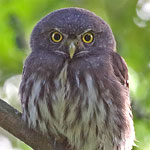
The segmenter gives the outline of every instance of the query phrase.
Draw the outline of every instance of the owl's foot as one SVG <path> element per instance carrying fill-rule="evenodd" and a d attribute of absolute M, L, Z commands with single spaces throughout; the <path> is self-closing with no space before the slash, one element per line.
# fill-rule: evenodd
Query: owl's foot
<path fill-rule="evenodd" d="M 61 137 L 55 137 L 54 143 L 55 142 L 54 144 L 59 143 L 65 143 L 66 139 L 67 138 Z"/>
<path fill-rule="evenodd" d="M 58 138 L 55 137 L 54 143 L 55 141 L 54 145 L 58 144 L 56 143 L 60 143 L 64 145 L 65 145 L 66 150 L 75 150 L 69 143 L 66 137 L 56 137 Z"/>
<path fill-rule="evenodd" d="M 56 145 L 58 143 L 65 144 L 63 145 L 68 145 L 68 142 L 66 137 L 55 137 L 54 141 L 54 145 Z"/>

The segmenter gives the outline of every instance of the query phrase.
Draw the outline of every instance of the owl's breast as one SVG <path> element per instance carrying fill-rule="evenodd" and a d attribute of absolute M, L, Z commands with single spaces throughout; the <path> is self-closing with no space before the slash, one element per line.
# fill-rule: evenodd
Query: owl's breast
<path fill-rule="evenodd" d="M 104 105 L 102 101 L 98 100 L 98 91 L 96 87 L 95 82 L 90 74 L 86 74 L 83 78 L 78 72 L 68 72 L 68 64 L 66 63 L 60 72 L 58 76 L 56 76 L 52 81 L 51 79 L 47 80 L 33 74 L 27 79 L 25 86 L 26 92 L 28 91 L 28 97 L 26 93 L 23 94 L 23 99 L 26 99 L 27 103 L 23 106 L 24 116 L 28 121 L 29 125 L 35 128 L 39 127 L 41 131 L 45 134 L 49 132 L 53 133 L 54 135 L 59 137 L 60 134 L 66 136 L 73 145 L 77 145 L 79 147 L 85 143 L 93 141 L 91 146 L 94 147 L 98 144 L 95 143 L 97 137 L 101 132 L 104 125 L 106 116 L 106 112 L 104 108 Z M 89 146 L 89 150 L 93 149 Z M 102 126 L 98 126 L 99 123 Z M 28 86 L 31 85 L 31 87 Z M 88 148 L 85 149 L 88 150 Z"/>
<path fill-rule="evenodd" d="M 63 135 L 67 137 L 70 142 L 78 147 L 78 149 L 81 149 L 81 145 L 85 147 L 84 149 L 89 150 L 87 149 L 92 150 L 97 147 L 100 142 L 100 141 L 99 137 L 104 138 L 102 134 L 103 129 L 105 124 L 106 114 L 104 103 L 100 99 L 98 96 L 99 95 L 97 87 L 95 82 L 92 78 L 92 76 L 88 73 L 81 77 L 80 73 L 76 72 L 69 72 L 68 69 L 68 64 L 65 64 L 60 73 L 59 76 L 54 79 L 54 87 L 55 89 L 50 94 L 50 98 L 46 100 L 51 102 L 51 108 L 47 108 L 46 109 L 51 109 L 51 115 L 49 116 L 49 120 L 51 128 L 50 130 L 56 135 L 62 134 Z M 43 107 L 45 111 L 45 107 L 49 106 L 47 105 L 47 106 Z"/>
<path fill-rule="evenodd" d="M 23 113 L 24 117 L 28 120 L 29 125 L 35 128 L 39 127 L 41 131 L 45 134 L 51 132 L 57 137 L 63 135 L 68 138 L 71 145 L 76 145 L 77 149 L 86 150 L 94 150 L 100 145 L 107 147 L 114 146 L 111 142 L 111 138 L 113 135 L 115 139 L 118 138 L 121 132 L 116 132 L 115 136 L 113 132 L 114 130 L 118 131 L 119 129 L 116 123 L 120 123 L 118 111 L 119 111 L 119 108 L 113 109 L 112 96 L 111 92 L 107 89 L 104 88 L 103 81 L 95 81 L 91 73 L 89 72 L 82 74 L 81 73 L 68 71 L 68 64 L 66 63 L 60 72 L 58 76 L 53 79 L 45 80 L 44 78 L 38 77 L 35 78 L 35 74 L 29 77 L 25 84 L 24 91 L 25 91 L 22 96 L 26 101 L 26 103 L 23 107 Z M 106 127 L 110 124 L 109 128 Z M 99 82 L 99 84 L 96 83 Z"/>

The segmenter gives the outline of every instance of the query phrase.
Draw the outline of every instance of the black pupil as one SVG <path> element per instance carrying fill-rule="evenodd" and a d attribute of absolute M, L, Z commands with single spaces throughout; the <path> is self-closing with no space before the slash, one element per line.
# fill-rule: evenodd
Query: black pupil
<path fill-rule="evenodd" d="M 86 37 L 84 37 L 86 41 L 90 41 L 91 40 L 91 36 L 88 34 L 86 35 L 84 36 Z"/>
<path fill-rule="evenodd" d="M 54 39 L 58 41 L 59 39 L 60 41 L 60 34 L 56 33 L 54 36 Z"/>

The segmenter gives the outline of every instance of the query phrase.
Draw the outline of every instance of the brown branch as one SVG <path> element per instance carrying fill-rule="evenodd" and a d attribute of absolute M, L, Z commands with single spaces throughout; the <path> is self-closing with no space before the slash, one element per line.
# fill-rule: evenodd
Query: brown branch
<path fill-rule="evenodd" d="M 35 131 L 27 127 L 26 123 L 21 119 L 21 116 L 22 114 L 11 106 L 2 100 L 0 98 L 0 127 L 1 127 L 6 130 L 13 135 L 28 145 L 35 150 L 67 150 L 65 147 L 65 145 L 61 143 L 59 143 L 53 144 L 55 143 L 54 140 L 42 135 L 37 131 Z"/>

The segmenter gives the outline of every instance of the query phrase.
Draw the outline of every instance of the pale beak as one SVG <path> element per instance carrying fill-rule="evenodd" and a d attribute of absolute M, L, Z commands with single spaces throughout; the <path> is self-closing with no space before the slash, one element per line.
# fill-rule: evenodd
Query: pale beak
<path fill-rule="evenodd" d="M 71 60 L 73 57 L 76 49 L 76 45 L 75 47 L 74 42 L 71 42 L 69 46 L 69 53 Z"/>

